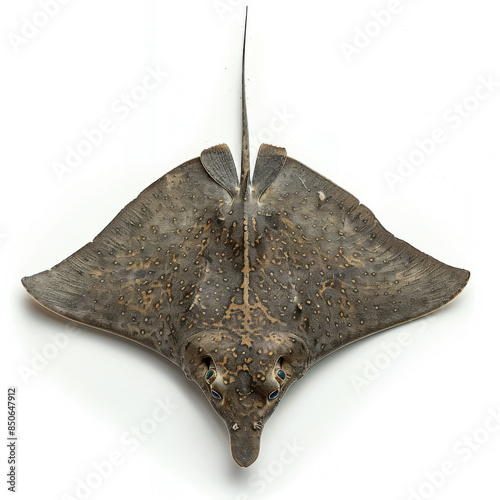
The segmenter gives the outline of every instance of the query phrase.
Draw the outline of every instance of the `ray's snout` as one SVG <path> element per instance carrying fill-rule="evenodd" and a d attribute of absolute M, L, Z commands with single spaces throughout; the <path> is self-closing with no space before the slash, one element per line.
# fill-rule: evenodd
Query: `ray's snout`
<path fill-rule="evenodd" d="M 260 449 L 261 428 L 256 428 L 255 424 L 241 427 L 237 424 L 233 424 L 229 429 L 230 435 L 232 456 L 239 466 L 243 467 L 247 467 L 254 463 L 258 457 Z"/>

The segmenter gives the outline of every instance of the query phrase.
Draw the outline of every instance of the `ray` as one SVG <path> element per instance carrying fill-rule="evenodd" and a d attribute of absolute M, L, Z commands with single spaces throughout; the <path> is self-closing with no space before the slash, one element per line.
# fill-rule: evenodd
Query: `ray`
<path fill-rule="evenodd" d="M 257 460 L 264 425 L 292 384 L 304 376 L 308 369 L 329 354 L 366 337 L 433 312 L 454 299 L 466 286 L 470 272 L 438 261 L 388 232 L 368 208 L 345 190 L 288 155 L 285 148 L 261 144 L 250 181 L 249 133 L 245 91 L 245 59 L 247 12 L 243 39 L 242 74 L 242 147 L 240 180 L 229 148 L 224 143 L 204 150 L 200 156 L 173 169 L 137 195 L 91 242 L 49 270 L 22 279 L 29 294 L 43 306 L 59 315 L 137 342 L 173 362 L 198 385 L 228 428 L 233 459 L 244 468 Z"/>

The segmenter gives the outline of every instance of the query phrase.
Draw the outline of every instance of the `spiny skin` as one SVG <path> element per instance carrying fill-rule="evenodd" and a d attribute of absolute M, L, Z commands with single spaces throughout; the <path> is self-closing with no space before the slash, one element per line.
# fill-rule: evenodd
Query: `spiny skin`
<path fill-rule="evenodd" d="M 432 312 L 453 299 L 467 283 L 469 272 L 443 264 L 391 235 L 355 197 L 287 155 L 283 149 L 262 145 L 252 181 L 245 193 L 240 192 L 228 146 L 220 145 L 171 171 L 140 194 L 89 244 L 48 271 L 23 279 L 24 286 L 37 301 L 58 314 L 130 339 L 152 349 L 178 365 L 203 390 L 216 412 L 224 419 L 229 430 L 233 457 L 241 467 L 250 465 L 257 458 L 262 427 L 292 383 L 303 376 L 311 365 L 343 346 L 377 332 Z"/>

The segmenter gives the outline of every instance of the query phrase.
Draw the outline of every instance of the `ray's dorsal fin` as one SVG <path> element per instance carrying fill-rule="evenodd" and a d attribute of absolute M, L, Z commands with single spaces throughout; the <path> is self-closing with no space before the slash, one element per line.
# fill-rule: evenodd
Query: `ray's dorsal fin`
<path fill-rule="evenodd" d="M 278 147 L 266 144 L 262 144 L 259 149 L 258 155 L 256 161 L 255 168 L 252 180 L 252 189 L 258 200 L 277 177 L 283 168 L 287 158 L 287 153 L 285 148 Z"/>
<path fill-rule="evenodd" d="M 245 198 L 247 194 L 250 167 L 249 146 L 249 140 L 248 123 L 246 101 L 245 76 L 245 63 L 246 41 L 248 10 L 248 5 L 246 8 L 242 58 L 242 140 L 241 163 L 241 170 L 240 193 L 241 197 Z"/>
<path fill-rule="evenodd" d="M 229 148 L 226 144 L 221 144 L 216 146 L 203 150 L 200 156 L 200 159 L 203 166 L 212 179 L 225 189 L 226 189 L 233 198 L 235 197 L 238 189 L 238 182 L 235 164 Z"/>

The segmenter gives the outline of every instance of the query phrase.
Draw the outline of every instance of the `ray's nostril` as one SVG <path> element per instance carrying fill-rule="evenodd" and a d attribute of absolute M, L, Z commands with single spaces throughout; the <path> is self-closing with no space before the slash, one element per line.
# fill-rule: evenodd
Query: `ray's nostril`
<path fill-rule="evenodd" d="M 254 430 L 261 430 L 263 426 L 263 423 L 260 421 L 256 422 L 252 426 Z"/>

